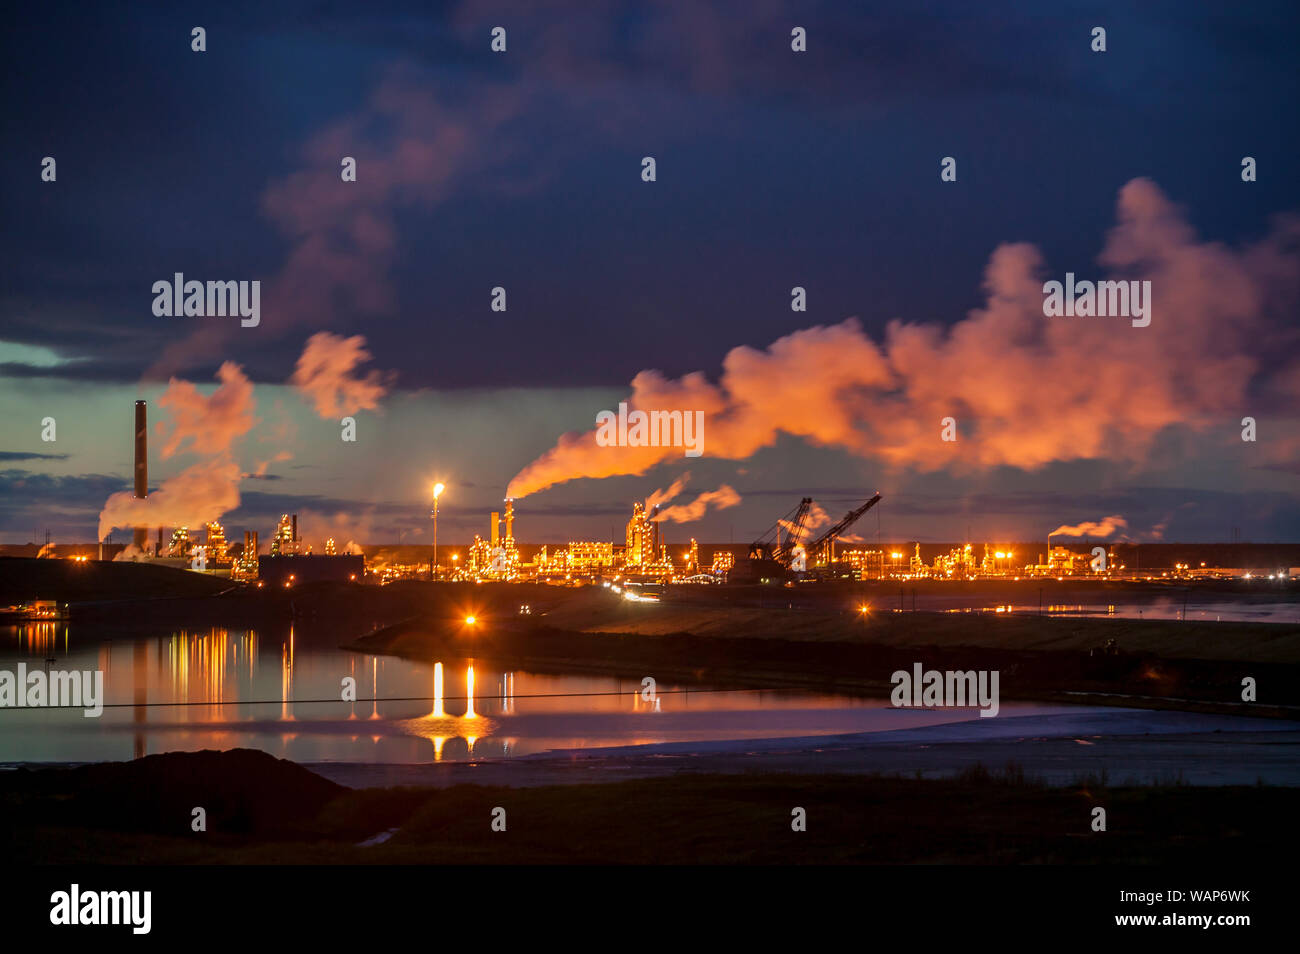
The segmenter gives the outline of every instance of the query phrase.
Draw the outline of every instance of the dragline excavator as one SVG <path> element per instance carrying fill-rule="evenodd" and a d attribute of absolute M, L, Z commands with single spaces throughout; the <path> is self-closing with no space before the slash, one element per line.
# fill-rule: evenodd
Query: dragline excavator
<path fill-rule="evenodd" d="M 811 497 L 804 497 L 796 507 L 781 518 L 761 536 L 750 545 L 748 556 L 749 560 L 774 560 L 784 566 L 789 566 L 794 548 L 799 544 L 805 522 L 813 501 Z M 782 541 L 782 530 L 786 531 L 786 538 Z"/>
<path fill-rule="evenodd" d="M 797 506 L 781 518 L 761 536 L 750 545 L 748 557 L 750 561 L 773 561 L 788 569 L 801 549 L 804 557 L 794 569 L 803 570 L 805 561 L 808 566 L 825 565 L 829 563 L 831 546 L 838 537 L 844 533 L 864 514 L 882 499 L 880 494 L 876 494 L 863 505 L 850 511 L 839 521 L 810 543 L 803 544 L 802 539 L 806 523 L 813 501 L 811 497 L 804 497 Z"/>
<path fill-rule="evenodd" d="M 881 500 L 881 495 L 877 493 L 863 505 L 848 512 L 843 518 L 806 546 L 809 565 L 822 566 L 830 564 L 831 548 L 836 538 L 846 531 L 865 513 Z"/>

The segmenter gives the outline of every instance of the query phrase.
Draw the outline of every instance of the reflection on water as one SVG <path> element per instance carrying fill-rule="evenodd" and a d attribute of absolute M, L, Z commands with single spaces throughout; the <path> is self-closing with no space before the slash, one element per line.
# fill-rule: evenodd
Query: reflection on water
<path fill-rule="evenodd" d="M 0 668 L 97 669 L 104 671 L 105 709 L 101 719 L 86 719 L 80 710 L 0 709 L 0 762 L 118 760 L 166 751 L 250 747 L 298 761 L 416 762 L 511 757 L 556 749 L 682 741 L 809 736 L 915 727 L 977 718 L 977 710 L 898 710 L 884 700 L 765 691 L 717 692 L 658 684 L 658 699 L 643 700 L 641 681 L 580 675 L 546 675 L 498 669 L 479 659 L 446 659 L 430 663 L 319 648 L 293 627 L 278 634 L 248 630 L 178 630 L 164 636 L 106 639 L 90 627 L 61 621 L 0 627 Z M 1070 707 L 1002 704 L 1020 713 L 1068 711 Z M 345 702 L 343 689 L 350 676 L 357 691 Z"/>
<path fill-rule="evenodd" d="M 1300 602 L 1261 602 L 1185 600 L 1162 598 L 1141 602 L 1052 603 L 1041 605 L 1028 603 L 968 606 L 928 606 L 919 601 L 917 608 L 923 610 L 938 610 L 948 613 L 986 613 L 1075 617 L 1102 616 L 1131 619 L 1246 622 L 1300 623 Z"/>

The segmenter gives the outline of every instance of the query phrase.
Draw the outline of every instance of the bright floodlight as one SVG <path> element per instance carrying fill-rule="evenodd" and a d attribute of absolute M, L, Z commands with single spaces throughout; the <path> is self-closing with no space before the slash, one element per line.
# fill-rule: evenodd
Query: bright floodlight
<path fill-rule="evenodd" d="M 476 621 L 476 617 L 472 615 L 466 617 L 465 622 L 470 625 L 474 625 Z"/>
<path fill-rule="evenodd" d="M 436 500 L 445 489 L 445 485 L 440 482 L 435 483 L 433 489 L 433 493 Z"/>

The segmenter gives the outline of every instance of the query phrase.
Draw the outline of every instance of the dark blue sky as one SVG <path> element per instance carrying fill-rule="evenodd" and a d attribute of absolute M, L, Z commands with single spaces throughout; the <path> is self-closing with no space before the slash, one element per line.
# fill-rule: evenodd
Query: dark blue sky
<path fill-rule="evenodd" d="M 1201 241 L 1237 248 L 1263 239 L 1275 214 L 1299 211 L 1298 140 L 1300 13 L 1294 3 L 986 4 L 704 3 L 291 3 L 28 5 L 11 12 L 3 36 L 3 284 L 0 288 L 0 392 L 11 407 L 0 441 L 10 455 L 46 452 L 23 399 L 41 388 L 75 389 L 83 406 L 161 388 L 173 373 L 206 387 L 223 361 L 236 360 L 257 385 L 283 385 L 312 332 L 365 335 L 373 367 L 394 374 L 389 403 L 463 390 L 467 443 L 519 432 L 517 448 L 489 453 L 462 500 L 474 523 L 513 475 L 568 430 L 590 426 L 589 393 L 616 402 L 639 370 L 718 375 L 727 352 L 854 316 L 876 341 L 893 319 L 949 327 L 986 302 L 982 282 L 992 251 L 1005 242 L 1033 242 L 1048 274 L 1094 270 L 1125 183 L 1147 177 L 1181 210 Z M 309 256 L 295 278 L 320 296 L 265 293 L 262 327 L 189 342 L 196 325 L 153 317 L 149 286 L 179 270 L 194 278 L 259 279 L 270 290 L 302 252 L 305 230 L 360 267 L 346 279 Z M 735 484 L 746 503 L 701 535 L 758 530 L 784 509 L 761 497 L 771 489 L 798 495 L 810 459 L 847 498 L 886 480 L 870 456 L 810 451 L 785 438 L 762 465 L 727 464 L 706 482 Z M 122 454 L 61 443 L 58 466 L 34 457 L 12 462 L 13 512 L 0 512 L 0 536 L 26 539 L 33 509 L 71 536 L 91 537 L 104 488 L 78 485 L 28 498 L 33 481 L 123 476 Z M 1052 494 L 1101 488 L 1082 469 L 994 477 L 990 471 L 892 480 L 894 492 L 973 499 L 1011 481 L 1043 496 L 1042 515 L 1024 522 L 1015 506 L 989 533 L 1038 534 L 1038 522 L 1094 518 L 1089 502 L 1066 514 Z M 289 463 L 273 466 L 291 495 L 398 510 L 410 486 L 378 488 L 362 468 L 316 462 L 330 476 L 297 485 Z M 300 178 L 337 177 L 337 154 L 357 155 L 368 221 L 388 240 L 354 257 L 356 209 L 332 216 Z M 1158 477 L 1149 524 L 1180 503 L 1168 460 L 1107 471 L 1134 511 L 1152 500 L 1134 489 Z M 1280 495 L 1252 531 L 1260 538 L 1300 533 L 1300 509 L 1274 458 L 1251 493 Z M 513 387 L 553 396 L 558 411 L 525 427 L 495 422 L 496 393 Z M 611 496 L 610 513 L 672 479 L 655 473 L 604 493 L 578 483 L 555 493 L 556 508 Z M 481 447 L 449 448 L 445 442 L 422 463 L 459 473 Z M 1228 471 L 1209 467 L 1194 493 L 1247 493 Z M 910 525 L 900 507 L 897 534 L 950 539 L 939 524 Z M 1185 535 L 1225 536 L 1221 513 L 1187 525 Z M 393 443 L 412 442 L 390 410 L 378 425 Z M 959 182 L 939 183 L 940 157 L 957 157 Z M 790 286 L 808 288 L 808 313 L 790 312 Z M 489 51 L 489 29 L 507 27 L 508 53 Z M 808 53 L 790 53 L 789 29 L 808 29 Z M 39 181 L 40 159 L 57 157 L 58 183 Z M 489 311 L 489 290 L 507 287 L 509 311 Z M 1243 155 L 1258 159 L 1258 182 L 1239 181 Z M 640 182 L 640 158 L 657 158 L 658 182 Z M 190 51 L 190 27 L 206 27 L 207 53 Z M 1090 29 L 1107 29 L 1107 53 L 1090 51 Z M 1213 451 L 1180 449 L 1184 469 Z M 287 192 L 292 212 L 276 214 L 274 196 Z M 433 151 L 428 175 L 411 145 Z M 377 168 L 406 173 L 377 187 Z M 1286 338 L 1280 357 L 1300 357 Z"/>

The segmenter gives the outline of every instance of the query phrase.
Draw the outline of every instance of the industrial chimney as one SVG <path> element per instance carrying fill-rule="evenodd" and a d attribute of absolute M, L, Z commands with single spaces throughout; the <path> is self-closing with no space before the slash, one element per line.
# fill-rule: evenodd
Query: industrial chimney
<path fill-rule="evenodd" d="M 134 477 L 134 495 L 136 499 L 147 499 L 148 478 L 147 473 L 147 402 L 143 400 L 136 400 L 135 405 Z M 148 527 L 135 527 L 133 543 L 137 549 L 143 551 L 147 543 Z"/>
<path fill-rule="evenodd" d="M 660 505 L 655 505 L 650 513 L 649 518 L 651 525 L 651 541 L 650 552 L 651 554 L 649 562 L 655 562 L 659 560 L 660 538 L 660 524 L 657 518 L 660 511 Z"/>

